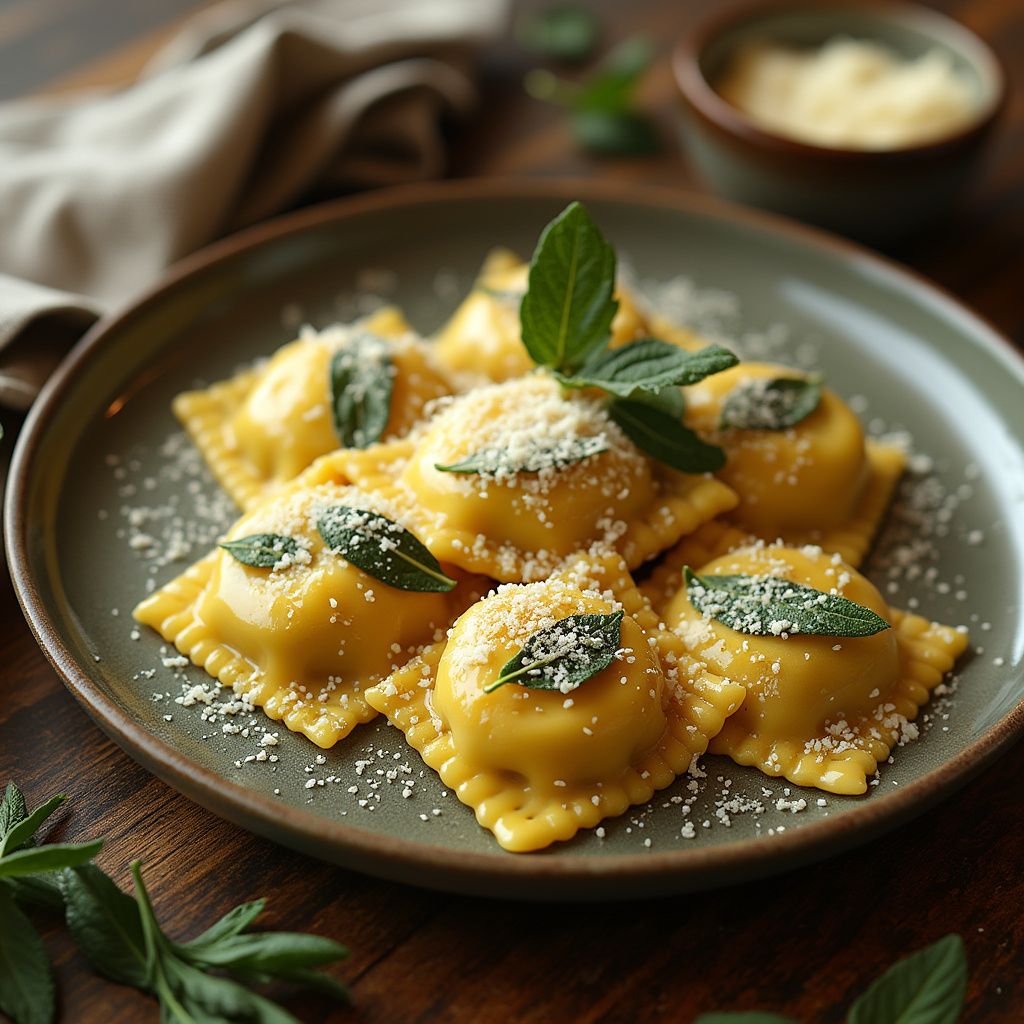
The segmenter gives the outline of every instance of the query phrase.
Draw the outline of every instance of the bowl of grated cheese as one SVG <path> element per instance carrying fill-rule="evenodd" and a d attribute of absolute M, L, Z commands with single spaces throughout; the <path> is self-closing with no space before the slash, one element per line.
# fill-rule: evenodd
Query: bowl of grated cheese
<path fill-rule="evenodd" d="M 863 4 L 821 4 L 804 0 L 780 0 L 716 13 L 680 42 L 673 55 L 674 74 L 682 97 L 684 142 L 696 171 L 718 192 L 730 198 L 794 216 L 873 244 L 888 244 L 916 232 L 951 209 L 977 171 L 1007 98 L 1006 76 L 996 55 L 979 37 L 954 20 L 923 5 L 886 0 Z"/>

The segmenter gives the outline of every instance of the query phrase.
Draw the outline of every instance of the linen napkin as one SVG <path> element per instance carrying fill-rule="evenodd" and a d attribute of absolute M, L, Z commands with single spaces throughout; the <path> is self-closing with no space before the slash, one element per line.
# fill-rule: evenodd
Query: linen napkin
<path fill-rule="evenodd" d="M 228 0 L 197 16 L 155 59 L 135 84 L 118 92 L 18 101 L 0 106 L 0 404 L 26 409 L 64 352 L 97 317 L 109 312 L 155 279 L 163 268 L 212 240 L 314 196 L 434 177 L 444 172 L 445 149 L 439 123 L 445 114 L 467 114 L 478 99 L 472 73 L 473 55 L 503 29 L 506 0 L 297 0 L 291 3 Z"/>

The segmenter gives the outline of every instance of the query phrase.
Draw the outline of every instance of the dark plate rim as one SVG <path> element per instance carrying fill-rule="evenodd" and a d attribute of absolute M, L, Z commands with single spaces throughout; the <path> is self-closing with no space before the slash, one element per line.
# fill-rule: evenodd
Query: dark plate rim
<path fill-rule="evenodd" d="M 567 179 L 541 181 L 494 178 L 407 185 L 341 199 L 289 214 L 230 236 L 179 262 L 131 304 L 92 327 L 49 381 L 27 417 L 13 456 L 4 510 L 4 526 L 9 565 L 17 596 L 33 635 L 65 685 L 103 729 L 133 758 L 172 786 L 219 815 L 280 840 L 282 829 L 291 845 L 341 863 L 357 861 L 361 870 L 396 878 L 407 868 L 427 869 L 419 883 L 459 889 L 453 878 L 462 878 L 478 892 L 483 882 L 506 882 L 521 895 L 530 879 L 547 883 L 576 881 L 597 892 L 595 883 L 634 881 L 664 891 L 732 881 L 803 863 L 891 828 L 953 791 L 1024 734 L 1024 699 L 959 754 L 907 784 L 837 816 L 769 837 L 754 837 L 711 847 L 597 857 L 551 850 L 529 855 L 457 851 L 414 840 L 391 837 L 279 803 L 194 764 L 173 746 L 149 734 L 91 680 L 89 670 L 70 653 L 34 581 L 28 509 L 39 451 L 54 412 L 88 366 L 125 323 L 162 301 L 167 293 L 237 255 L 288 236 L 364 214 L 435 201 L 529 199 L 616 201 L 707 216 L 830 251 L 900 285 L 900 290 L 962 324 L 976 343 L 990 350 L 1024 383 L 1024 357 L 1004 335 L 945 291 L 914 272 L 853 243 L 785 219 L 694 194 L 630 183 Z"/>

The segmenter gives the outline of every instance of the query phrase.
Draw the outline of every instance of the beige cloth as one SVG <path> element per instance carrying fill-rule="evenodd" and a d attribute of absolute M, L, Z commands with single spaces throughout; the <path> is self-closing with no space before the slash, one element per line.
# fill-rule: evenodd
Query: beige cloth
<path fill-rule="evenodd" d="M 97 316 L 111 311 L 154 280 L 163 268 L 215 238 L 309 198 L 352 189 L 435 177 L 443 172 L 445 151 L 439 123 L 443 112 L 467 113 L 477 99 L 471 72 L 474 53 L 503 29 L 506 0 L 307 0 L 288 4 L 231 0 L 200 14 L 155 60 L 136 84 L 118 93 L 21 101 L 0 106 L 0 403 L 26 408 L 63 352 Z"/>

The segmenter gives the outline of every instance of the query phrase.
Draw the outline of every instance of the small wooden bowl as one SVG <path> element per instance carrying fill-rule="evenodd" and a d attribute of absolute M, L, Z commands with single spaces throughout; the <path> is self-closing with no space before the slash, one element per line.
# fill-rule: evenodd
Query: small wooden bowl
<path fill-rule="evenodd" d="M 1007 77 L 997 57 L 983 41 L 957 22 L 922 5 L 894 0 L 835 4 L 801 0 L 782 0 L 736 8 L 705 20 L 674 49 L 673 70 L 682 96 L 685 118 L 684 139 L 695 168 L 714 190 L 732 199 L 785 213 L 871 243 L 882 244 L 907 236 L 949 209 L 978 167 L 985 145 L 1007 101 Z M 834 148 L 802 142 L 765 129 L 719 95 L 714 85 L 739 46 L 758 39 L 803 48 L 818 46 L 837 34 L 880 42 L 911 59 L 934 48 L 948 54 L 957 70 L 971 78 L 980 95 L 975 120 L 953 134 L 926 143 L 884 150 Z"/>

